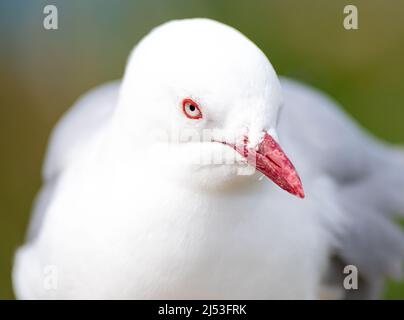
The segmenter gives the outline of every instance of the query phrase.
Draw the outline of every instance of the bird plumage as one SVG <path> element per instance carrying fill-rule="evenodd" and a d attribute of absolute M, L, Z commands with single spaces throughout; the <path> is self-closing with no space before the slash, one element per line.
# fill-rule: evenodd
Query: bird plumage
<path fill-rule="evenodd" d="M 330 99 L 318 91 L 287 79 L 279 81 L 262 52 L 234 29 L 206 19 L 190 19 L 164 24 L 143 40 L 131 55 L 123 82 L 116 82 L 102 86 L 85 95 L 63 118 L 54 130 L 44 167 L 44 185 L 36 201 L 27 243 L 17 251 L 13 275 L 16 294 L 22 298 L 319 298 L 326 288 L 333 288 L 336 297 L 376 297 L 380 292 L 384 278 L 399 275 L 404 254 L 404 237 L 392 221 L 393 214 L 404 212 L 404 193 L 403 152 L 383 144 L 366 134 Z M 294 198 L 257 174 L 246 176 L 235 174 L 237 166 L 214 166 L 206 168 L 190 160 L 198 160 L 200 155 L 221 152 L 234 157 L 234 150 L 217 144 L 206 143 L 169 145 L 173 150 L 164 149 L 167 145 L 165 138 L 156 138 L 150 134 L 155 127 L 182 132 L 194 125 L 176 113 L 177 99 L 190 95 L 199 99 L 209 118 L 195 130 L 216 129 L 223 135 L 240 131 L 245 125 L 249 125 L 252 143 L 259 142 L 258 128 L 266 128 L 276 137 L 276 123 L 281 145 L 295 164 L 305 186 L 306 200 Z M 359 291 L 353 293 L 343 290 L 341 277 L 344 264 L 353 264 L 358 267 L 361 280 Z M 48 265 L 56 267 L 59 281 L 56 289 L 44 288 L 44 270 Z M 277 112 L 284 99 L 280 117 Z M 181 43 L 185 53 L 177 50 Z"/>

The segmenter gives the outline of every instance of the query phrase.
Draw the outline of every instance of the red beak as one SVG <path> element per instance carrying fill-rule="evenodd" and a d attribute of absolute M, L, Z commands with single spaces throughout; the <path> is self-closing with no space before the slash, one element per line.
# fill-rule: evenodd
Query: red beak
<path fill-rule="evenodd" d="M 300 178 L 293 165 L 279 145 L 269 134 L 265 133 L 264 139 L 260 144 L 257 151 L 247 147 L 246 140 L 244 146 L 235 146 L 234 149 L 247 159 L 247 162 L 269 178 L 280 187 L 288 192 L 301 198 L 305 196 Z"/>

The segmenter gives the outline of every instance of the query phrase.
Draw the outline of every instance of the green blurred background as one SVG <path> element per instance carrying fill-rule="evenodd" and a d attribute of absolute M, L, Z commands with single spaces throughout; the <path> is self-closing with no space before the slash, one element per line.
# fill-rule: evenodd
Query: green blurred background
<path fill-rule="evenodd" d="M 135 43 L 153 27 L 167 20 L 190 17 L 207 17 L 219 20 L 239 29 L 257 44 L 267 55 L 278 73 L 299 79 L 323 89 L 339 101 L 350 114 L 372 133 L 390 142 L 404 143 L 404 80 L 404 1 L 392 0 L 327 0 L 221 1 L 214 0 L 186 1 L 131 1 L 127 0 L 115 1 L 98 0 L 36 1 L 2 0 L 0 6 L 0 86 L 1 90 L 0 103 L 0 298 L 13 298 L 10 276 L 13 253 L 23 240 L 30 213 L 31 203 L 41 183 L 40 170 L 48 138 L 52 128 L 63 112 L 68 109 L 80 94 L 105 81 L 121 77 L 128 54 Z M 355 4 L 359 11 L 359 30 L 346 31 L 343 27 L 343 7 L 348 4 Z M 59 30 L 49 31 L 43 28 L 43 9 L 46 4 L 56 4 L 59 15 Z M 390 282 L 386 290 L 385 298 L 404 298 L 404 285 Z"/>

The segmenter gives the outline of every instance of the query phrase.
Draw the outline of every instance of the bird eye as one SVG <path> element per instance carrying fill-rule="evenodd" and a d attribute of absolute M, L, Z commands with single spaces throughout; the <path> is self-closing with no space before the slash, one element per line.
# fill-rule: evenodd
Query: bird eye
<path fill-rule="evenodd" d="M 198 104 L 191 99 L 187 98 L 188 99 L 184 99 L 182 103 L 183 111 L 186 116 L 191 119 L 200 119 L 202 118 L 202 114 Z"/>

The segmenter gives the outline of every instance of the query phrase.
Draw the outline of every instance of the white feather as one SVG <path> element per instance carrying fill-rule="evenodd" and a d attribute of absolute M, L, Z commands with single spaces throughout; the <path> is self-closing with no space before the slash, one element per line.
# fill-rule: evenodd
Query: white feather
<path fill-rule="evenodd" d="M 205 19 L 192 19 L 167 23 L 156 29 L 141 41 L 130 57 L 123 82 L 101 87 L 82 98 L 60 122 L 52 137 L 44 171 L 44 186 L 37 203 L 29 239 L 17 252 L 13 275 L 17 296 L 21 298 L 262 298 L 318 298 L 324 285 L 323 280 L 332 263 L 331 257 L 336 253 L 347 259 L 340 236 L 352 229 L 351 211 L 343 204 L 356 201 L 342 195 L 351 182 L 378 170 L 377 166 L 363 164 L 392 155 L 363 133 L 337 109 L 334 103 L 317 92 L 287 80 L 282 80 L 282 88 L 270 63 L 255 45 L 233 28 Z M 242 136 L 247 126 L 254 145 L 258 143 L 263 129 L 275 135 L 279 109 L 284 98 L 285 104 L 278 130 L 280 142 L 300 172 L 307 197 L 303 201 L 291 196 L 258 174 L 246 176 L 236 174 L 243 164 L 202 166 L 198 157 L 220 153 L 233 158 L 236 152 L 226 146 L 213 143 L 170 143 L 168 137 L 175 133 L 193 132 L 202 133 L 204 129 L 215 129 L 215 136 Z M 197 100 L 205 115 L 203 121 L 191 122 L 180 112 L 180 100 L 187 96 Z M 45 286 L 47 265 L 57 269 L 57 288 Z M 403 181 L 396 177 L 396 188 L 403 188 Z M 401 164 L 397 161 L 388 170 L 396 171 Z M 375 255 L 369 247 L 366 256 Z M 382 267 L 378 275 L 385 275 Z"/>

